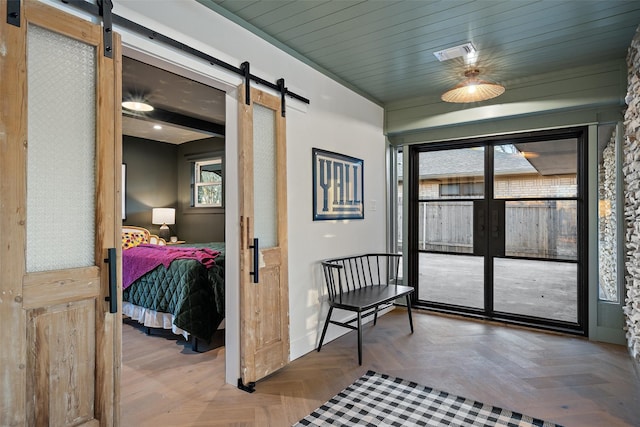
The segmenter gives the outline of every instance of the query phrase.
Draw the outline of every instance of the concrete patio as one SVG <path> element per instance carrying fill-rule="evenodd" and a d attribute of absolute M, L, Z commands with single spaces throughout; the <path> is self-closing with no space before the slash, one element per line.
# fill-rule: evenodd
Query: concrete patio
<path fill-rule="evenodd" d="M 577 263 L 563 262 L 495 258 L 494 263 L 494 310 L 563 321 L 577 322 Z M 419 263 L 419 299 L 423 300 L 478 308 L 482 308 L 484 303 L 484 258 L 479 256 L 420 253 Z"/>

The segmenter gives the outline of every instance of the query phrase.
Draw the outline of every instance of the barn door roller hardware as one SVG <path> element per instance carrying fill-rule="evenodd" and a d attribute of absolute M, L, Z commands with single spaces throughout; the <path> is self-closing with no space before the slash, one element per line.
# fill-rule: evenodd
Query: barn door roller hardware
<path fill-rule="evenodd" d="M 241 64 L 240 69 L 242 70 L 244 79 L 245 99 L 245 103 L 246 105 L 250 105 L 251 101 L 250 88 L 250 82 L 251 78 L 250 69 L 250 63 L 246 61 Z"/>
<path fill-rule="evenodd" d="M 286 117 L 286 109 L 285 96 L 287 92 L 287 88 L 285 86 L 285 82 L 284 78 L 279 78 L 276 83 L 279 89 L 281 100 L 281 113 L 282 117 Z"/>
<path fill-rule="evenodd" d="M 112 58 L 113 51 L 112 22 L 112 13 L 111 13 L 113 6 L 112 0 L 99 0 L 97 1 L 99 8 L 99 13 L 103 20 L 103 33 L 104 55 L 105 57 Z"/>
<path fill-rule="evenodd" d="M 112 31 L 112 25 L 116 25 L 162 43 L 166 45 L 203 60 L 207 61 L 210 65 L 219 67 L 244 77 L 247 92 L 245 94 L 245 101 L 248 105 L 250 102 L 249 82 L 253 81 L 280 93 L 282 100 L 282 116 L 285 117 L 284 100 L 286 95 L 309 105 L 309 99 L 288 90 L 284 85 L 284 79 L 279 79 L 276 84 L 270 82 L 255 75 L 250 73 L 250 67 L 248 62 L 243 62 L 239 68 L 171 38 L 136 23 L 111 12 L 112 4 L 112 0 L 98 0 L 99 6 L 83 0 L 59 0 L 64 3 L 96 16 L 102 16 L 102 13 L 108 14 L 111 20 L 108 25 L 103 16 L 103 27 L 108 28 L 110 34 Z M 11 3 L 18 3 L 18 26 L 19 24 L 19 0 L 8 0 L 8 9 Z M 106 36 L 105 38 L 105 51 L 106 49 Z"/>

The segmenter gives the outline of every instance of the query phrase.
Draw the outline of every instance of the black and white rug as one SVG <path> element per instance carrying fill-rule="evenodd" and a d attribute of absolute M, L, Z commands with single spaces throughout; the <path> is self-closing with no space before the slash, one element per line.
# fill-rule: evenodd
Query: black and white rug
<path fill-rule="evenodd" d="M 399 427 L 416 426 L 496 426 L 519 427 L 527 426 L 560 427 L 555 424 L 521 414 L 446 393 L 412 382 L 371 371 L 367 373 L 294 426 L 324 426 L 329 425 L 352 426 L 395 426 Z"/>

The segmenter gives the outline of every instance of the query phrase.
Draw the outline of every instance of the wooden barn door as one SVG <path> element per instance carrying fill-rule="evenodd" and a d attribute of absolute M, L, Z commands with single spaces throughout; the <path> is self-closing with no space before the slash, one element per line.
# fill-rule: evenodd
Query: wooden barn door
<path fill-rule="evenodd" d="M 280 98 L 251 88 L 251 103 L 247 105 L 244 99 L 244 88 L 240 89 L 243 98 L 239 101 L 240 141 L 239 161 L 240 181 L 241 248 L 241 286 L 240 290 L 241 346 L 241 372 L 243 385 L 252 388 L 255 382 L 287 364 L 289 360 L 289 322 L 288 297 L 286 163 L 285 119 L 281 113 Z"/>
<path fill-rule="evenodd" d="M 34 1 L 0 1 L 0 206 L 0 380 L 0 426 L 113 426 L 119 424 L 119 380 L 121 336 L 121 320 L 108 301 L 110 279 L 117 290 L 120 252 L 107 249 L 119 247 L 120 197 L 121 134 L 120 129 L 120 44 L 118 35 L 114 33 L 110 58 L 104 55 L 102 27 Z"/>

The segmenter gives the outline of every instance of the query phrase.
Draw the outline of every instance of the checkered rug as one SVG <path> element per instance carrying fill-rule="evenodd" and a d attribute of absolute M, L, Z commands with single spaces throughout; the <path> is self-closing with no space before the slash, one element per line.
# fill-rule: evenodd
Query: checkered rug
<path fill-rule="evenodd" d="M 453 395 L 398 378 L 369 371 L 365 375 L 293 426 L 324 426 L 329 425 L 352 426 L 395 426 L 399 427 L 416 426 L 495 426 L 518 427 L 528 426 L 559 427 L 555 424 Z"/>

